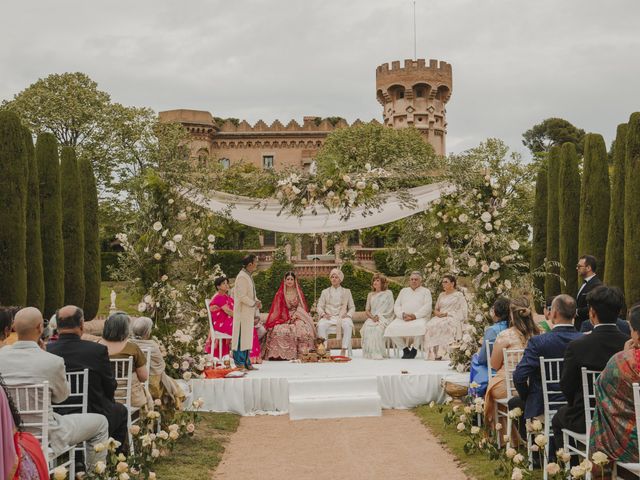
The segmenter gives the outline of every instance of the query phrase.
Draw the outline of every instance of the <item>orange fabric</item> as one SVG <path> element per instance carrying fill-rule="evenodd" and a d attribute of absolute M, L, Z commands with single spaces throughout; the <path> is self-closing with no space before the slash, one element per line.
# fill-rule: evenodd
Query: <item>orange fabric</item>
<path fill-rule="evenodd" d="M 22 458 L 22 450 L 30 457 L 37 469 L 40 480 L 43 480 L 49 479 L 49 475 L 47 463 L 44 457 L 43 451 L 38 440 L 32 435 L 26 432 L 16 432 L 15 437 L 19 460 Z M 14 477 L 14 480 L 19 480 L 20 474 L 20 464 Z"/>
<path fill-rule="evenodd" d="M 224 378 L 227 374 L 234 371 L 239 370 L 238 368 L 230 369 L 217 369 L 209 368 L 204 370 L 204 372 L 205 378 L 210 379 Z"/>

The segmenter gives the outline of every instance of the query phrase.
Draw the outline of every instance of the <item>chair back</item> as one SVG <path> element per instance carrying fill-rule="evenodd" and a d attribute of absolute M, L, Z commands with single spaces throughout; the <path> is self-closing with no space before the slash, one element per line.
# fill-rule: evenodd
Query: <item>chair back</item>
<path fill-rule="evenodd" d="M 488 373 L 488 381 L 489 379 L 490 381 L 493 376 L 493 371 L 491 365 L 491 357 L 493 349 L 494 341 L 487 340 L 485 343 L 486 349 L 486 354 Z"/>
<path fill-rule="evenodd" d="M 39 440 L 44 454 L 45 459 L 49 459 L 48 450 L 48 441 L 50 394 L 48 381 L 45 381 L 40 384 L 22 385 L 7 386 L 7 391 L 19 413 L 22 420 L 22 425 L 25 431 L 30 433 Z"/>
<path fill-rule="evenodd" d="M 545 425 L 550 425 L 552 418 L 560 407 L 567 403 L 563 395 L 560 391 L 559 384 L 561 376 L 564 358 L 552 359 L 546 359 L 540 356 L 541 379 L 542 381 L 544 408 Z"/>
<path fill-rule="evenodd" d="M 123 404 L 130 408 L 131 406 L 132 379 L 133 371 L 133 357 L 126 357 L 128 358 L 114 359 L 110 359 L 115 379 L 116 379 L 117 383 L 116 391 L 114 393 L 114 400 L 119 403 Z"/>
<path fill-rule="evenodd" d="M 149 349 L 141 349 L 146 358 L 146 365 L 148 372 L 147 379 L 143 384 L 146 391 L 148 391 L 149 387 L 150 370 L 151 354 L 151 350 Z"/>
<path fill-rule="evenodd" d="M 581 367 L 583 397 L 585 413 L 586 432 L 589 434 L 592 420 L 596 405 L 596 393 L 595 395 L 596 382 L 601 372 L 599 371 L 589 370 L 585 367 Z"/>
<path fill-rule="evenodd" d="M 503 350 L 505 377 L 505 384 L 507 395 L 507 399 L 511 399 L 517 392 L 513 383 L 513 374 L 524 353 L 524 349 L 507 349 Z"/>
<path fill-rule="evenodd" d="M 66 372 L 66 378 L 70 388 L 70 395 L 64 403 L 59 405 L 52 405 L 54 411 L 63 415 L 67 413 L 88 413 L 88 390 L 89 372 L 88 368 L 80 371 Z"/>
<path fill-rule="evenodd" d="M 213 297 L 209 298 L 211 299 L 205 300 L 205 307 L 207 312 L 207 316 L 209 323 L 212 344 L 211 349 L 212 355 L 213 353 L 213 344 L 215 337 L 215 331 L 213 327 L 213 324 L 212 313 L 210 309 L 210 304 L 213 299 Z"/>

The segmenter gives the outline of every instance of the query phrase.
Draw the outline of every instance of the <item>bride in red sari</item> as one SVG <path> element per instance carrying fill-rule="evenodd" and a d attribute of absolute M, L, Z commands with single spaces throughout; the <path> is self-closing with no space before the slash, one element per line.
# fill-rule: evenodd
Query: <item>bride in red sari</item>
<path fill-rule="evenodd" d="M 274 359 L 289 360 L 296 359 L 302 354 L 314 348 L 314 342 L 316 334 L 312 318 L 308 313 L 308 309 L 304 295 L 298 283 L 294 272 L 287 272 L 275 296 L 265 324 L 267 335 L 264 359 Z"/>

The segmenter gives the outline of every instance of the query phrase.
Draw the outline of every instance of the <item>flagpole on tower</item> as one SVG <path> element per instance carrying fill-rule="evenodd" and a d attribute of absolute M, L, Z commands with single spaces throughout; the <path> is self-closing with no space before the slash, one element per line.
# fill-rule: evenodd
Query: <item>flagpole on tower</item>
<path fill-rule="evenodd" d="M 417 60 L 417 45 L 416 24 L 416 2 L 417 1 L 413 0 L 413 19 L 414 47 L 414 60 Z"/>

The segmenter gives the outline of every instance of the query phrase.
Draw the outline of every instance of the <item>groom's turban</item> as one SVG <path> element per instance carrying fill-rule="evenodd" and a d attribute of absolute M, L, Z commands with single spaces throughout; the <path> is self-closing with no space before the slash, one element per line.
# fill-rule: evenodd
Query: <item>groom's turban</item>
<path fill-rule="evenodd" d="M 344 279 L 344 273 L 340 270 L 336 268 L 335 268 L 331 270 L 330 275 L 336 274 L 340 279 L 341 283 Z"/>

